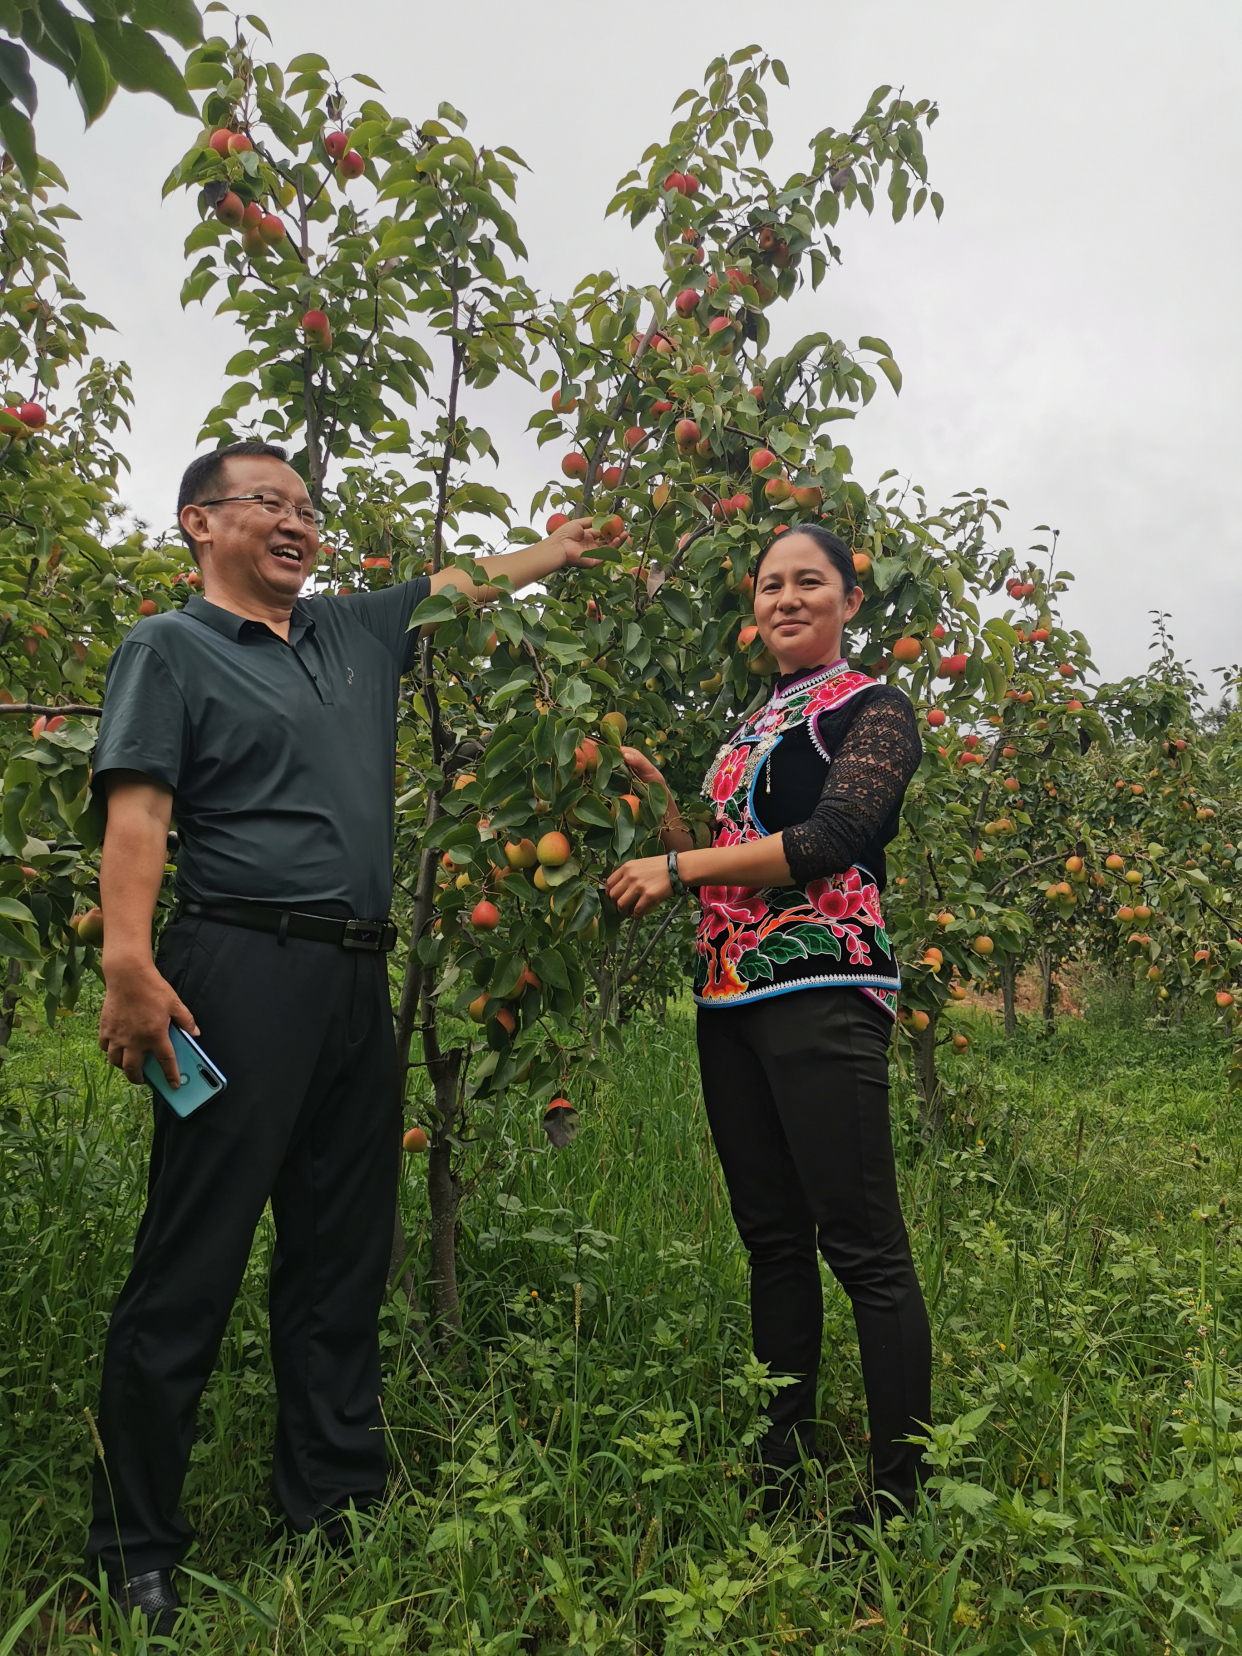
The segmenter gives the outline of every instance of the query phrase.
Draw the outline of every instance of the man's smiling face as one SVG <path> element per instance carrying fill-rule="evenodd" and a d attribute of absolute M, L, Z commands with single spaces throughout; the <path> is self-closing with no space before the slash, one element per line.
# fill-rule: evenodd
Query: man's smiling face
<path fill-rule="evenodd" d="M 187 527 L 198 543 L 207 597 L 216 586 L 266 607 L 288 611 L 315 567 L 319 531 L 298 519 L 295 510 L 312 505 L 304 482 L 293 469 L 281 461 L 265 456 L 234 456 L 224 463 L 222 480 L 212 488 L 210 498 L 261 495 L 296 508 L 279 516 L 265 510 L 258 500 L 230 500 L 218 505 L 186 507 Z"/>

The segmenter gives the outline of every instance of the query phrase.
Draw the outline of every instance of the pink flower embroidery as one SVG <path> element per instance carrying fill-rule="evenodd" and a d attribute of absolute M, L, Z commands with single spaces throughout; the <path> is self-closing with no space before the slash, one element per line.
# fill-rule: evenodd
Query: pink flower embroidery
<path fill-rule="evenodd" d="M 706 936 L 717 937 L 722 932 L 731 933 L 737 925 L 758 926 L 768 914 L 768 906 L 761 891 L 748 887 L 704 886 L 699 889 L 703 908 L 702 923 Z"/>
<path fill-rule="evenodd" d="M 864 908 L 866 900 L 857 869 L 851 869 L 844 875 L 838 875 L 809 882 L 806 888 L 807 897 L 821 915 L 831 922 L 839 922 L 851 917 Z"/>
<path fill-rule="evenodd" d="M 722 760 L 715 777 L 712 789 L 713 800 L 721 804 L 732 796 L 745 769 L 749 750 L 745 747 L 740 747 L 733 750 Z"/>

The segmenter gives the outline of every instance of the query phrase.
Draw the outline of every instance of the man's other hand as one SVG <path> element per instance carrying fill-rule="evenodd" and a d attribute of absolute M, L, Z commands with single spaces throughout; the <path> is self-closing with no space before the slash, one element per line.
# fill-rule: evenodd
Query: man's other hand
<path fill-rule="evenodd" d="M 178 1087 L 180 1073 L 168 1032 L 170 1021 L 194 1037 L 200 1032 L 193 1016 L 152 963 L 109 971 L 100 1020 L 99 1043 L 110 1064 L 123 1070 L 128 1079 L 137 1085 L 144 1081 L 142 1069 L 147 1052 L 153 1054 L 173 1088 Z"/>

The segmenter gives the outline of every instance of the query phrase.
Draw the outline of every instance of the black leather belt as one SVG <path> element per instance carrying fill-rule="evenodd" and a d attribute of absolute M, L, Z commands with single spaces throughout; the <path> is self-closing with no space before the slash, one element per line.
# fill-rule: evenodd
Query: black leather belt
<path fill-rule="evenodd" d="M 282 945 L 288 937 L 332 944 L 346 949 L 388 953 L 395 947 L 398 935 L 396 926 L 390 920 L 338 919 L 250 903 L 215 905 L 191 902 L 180 904 L 179 914 L 274 935 Z"/>

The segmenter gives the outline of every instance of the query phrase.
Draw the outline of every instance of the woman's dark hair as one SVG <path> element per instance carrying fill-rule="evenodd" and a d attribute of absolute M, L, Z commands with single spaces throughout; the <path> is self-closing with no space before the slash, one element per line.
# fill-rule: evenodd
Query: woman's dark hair
<path fill-rule="evenodd" d="M 824 554 L 841 575 L 845 594 L 849 594 L 858 584 L 852 558 L 848 548 L 841 539 L 817 521 L 791 523 L 784 533 L 790 535 L 799 534 L 810 538 Z M 773 537 L 754 562 L 752 569 L 753 577 L 757 585 L 763 561 L 781 537 Z"/>

